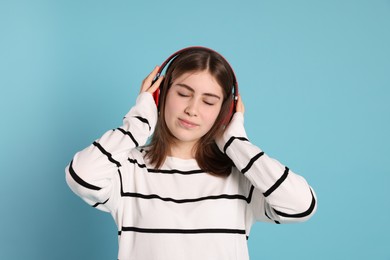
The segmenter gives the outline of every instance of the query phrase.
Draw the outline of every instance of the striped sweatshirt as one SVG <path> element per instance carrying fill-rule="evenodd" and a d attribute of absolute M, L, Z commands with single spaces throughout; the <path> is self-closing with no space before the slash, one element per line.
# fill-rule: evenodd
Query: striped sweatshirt
<path fill-rule="evenodd" d="M 153 132 L 157 121 L 157 110 L 151 94 L 145 92 L 139 95 L 135 105 L 125 116 L 121 127 L 109 131 L 88 147 L 77 153 L 66 168 L 66 180 L 72 191 L 93 207 L 110 213 L 116 222 L 119 242 L 118 259 L 123 260 L 133 259 L 140 260 L 220 260 L 249 260 L 247 241 L 254 221 L 281 223 L 305 221 L 313 215 L 316 209 L 316 198 L 314 192 L 303 177 L 294 173 L 287 167 L 266 155 L 263 151 L 248 140 L 245 132 L 242 113 L 236 112 L 221 138 L 216 141 L 220 150 L 228 155 L 235 164 L 229 177 L 217 177 L 201 170 L 195 159 L 182 159 L 168 156 L 165 162 L 158 170 L 149 163 L 142 148 Z"/>

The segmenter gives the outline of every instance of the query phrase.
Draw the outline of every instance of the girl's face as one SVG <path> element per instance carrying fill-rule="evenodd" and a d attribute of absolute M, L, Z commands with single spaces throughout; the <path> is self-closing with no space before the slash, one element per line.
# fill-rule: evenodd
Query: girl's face
<path fill-rule="evenodd" d="M 166 124 L 172 135 L 176 138 L 176 142 L 186 143 L 193 146 L 203 136 L 211 129 L 219 114 L 223 101 L 223 92 L 222 88 L 208 71 L 197 71 L 183 74 L 174 81 L 168 91 L 165 106 L 165 118 Z"/>

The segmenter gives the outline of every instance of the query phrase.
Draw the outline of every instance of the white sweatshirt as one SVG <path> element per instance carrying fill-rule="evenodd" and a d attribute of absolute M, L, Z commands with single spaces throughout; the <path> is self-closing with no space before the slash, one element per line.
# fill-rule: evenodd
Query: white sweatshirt
<path fill-rule="evenodd" d="M 259 149 L 248 141 L 243 124 L 243 113 L 236 113 L 221 139 L 217 141 L 218 147 L 230 157 L 235 164 L 229 177 L 217 177 L 202 171 L 194 159 L 186 160 L 168 156 L 161 169 L 155 169 L 144 156 L 144 151 L 138 147 L 145 145 L 154 130 L 157 119 L 157 111 L 151 94 L 144 92 L 138 97 L 136 104 L 125 116 L 123 126 L 107 132 L 90 146 L 76 154 L 66 169 L 66 180 L 72 190 L 92 206 L 111 213 L 118 227 L 119 250 L 117 259 L 156 260 L 244 260 L 249 259 L 247 242 L 252 224 L 256 221 L 271 221 L 277 223 L 298 222 L 306 220 L 312 216 L 316 209 L 316 196 L 304 178 L 294 173 L 274 159 L 270 158 Z"/>

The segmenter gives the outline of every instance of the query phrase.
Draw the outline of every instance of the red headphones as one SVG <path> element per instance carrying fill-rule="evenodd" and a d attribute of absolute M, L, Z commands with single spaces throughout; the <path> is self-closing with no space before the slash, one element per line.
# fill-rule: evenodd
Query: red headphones
<path fill-rule="evenodd" d="M 204 50 L 211 52 L 216 53 L 223 58 L 230 67 L 230 68 L 233 73 L 233 82 L 232 91 L 233 99 L 229 109 L 229 113 L 227 117 L 223 122 L 224 126 L 228 124 L 235 111 L 238 97 L 238 84 L 234 71 L 227 60 L 220 54 L 213 50 L 205 47 L 199 46 L 191 46 L 193 47 L 188 47 L 180 50 L 174 53 L 170 56 L 162 63 L 156 76 L 154 80 L 153 79 L 153 83 L 160 77 L 165 67 L 169 64 L 180 55 L 185 52 L 189 51 Z M 154 100 L 158 108 L 159 103 L 160 90 L 160 88 L 153 93 Z"/>

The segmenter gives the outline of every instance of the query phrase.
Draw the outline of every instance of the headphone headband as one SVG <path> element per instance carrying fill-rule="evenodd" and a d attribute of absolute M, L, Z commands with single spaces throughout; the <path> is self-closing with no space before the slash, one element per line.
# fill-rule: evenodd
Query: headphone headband
<path fill-rule="evenodd" d="M 223 58 L 226 63 L 228 64 L 231 69 L 233 73 L 233 85 L 235 85 L 238 89 L 238 82 L 237 80 L 233 69 L 229 62 L 228 62 L 226 58 L 225 58 L 219 53 L 212 49 L 206 47 L 200 46 L 190 46 L 177 51 L 167 58 L 161 65 L 157 73 L 156 78 L 157 79 L 161 76 L 162 72 L 166 66 L 178 56 L 182 53 L 187 51 L 198 50 L 205 50 L 211 52 L 216 53 Z"/>
<path fill-rule="evenodd" d="M 233 98 L 228 117 L 225 121 L 226 125 L 229 122 L 232 116 L 235 111 L 236 103 L 238 99 L 238 83 L 233 69 L 229 62 L 220 54 L 214 50 L 211 49 L 206 47 L 200 46 L 190 46 L 192 47 L 187 47 L 177 51 L 168 57 L 161 65 L 154 80 L 153 79 L 153 83 L 161 76 L 164 69 L 168 64 L 174 60 L 180 55 L 185 52 L 190 51 L 202 50 L 218 54 L 228 65 L 230 68 L 232 72 L 233 80 L 232 92 Z M 159 104 L 159 95 L 160 91 L 158 88 L 153 94 L 157 107 Z"/>

